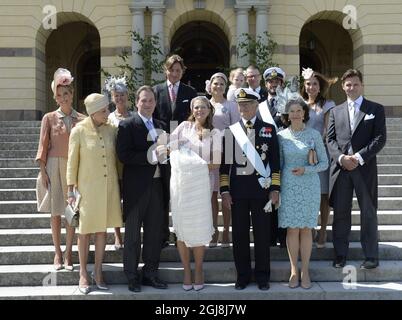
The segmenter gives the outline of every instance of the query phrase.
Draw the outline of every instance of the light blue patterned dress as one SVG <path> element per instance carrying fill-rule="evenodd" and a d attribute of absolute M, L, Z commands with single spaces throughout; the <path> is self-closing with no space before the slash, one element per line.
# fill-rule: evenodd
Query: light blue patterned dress
<path fill-rule="evenodd" d="M 325 170 L 328 166 L 328 160 L 321 135 L 317 130 L 307 127 L 295 137 L 288 128 L 279 132 L 278 135 L 280 149 L 281 171 L 281 203 L 278 213 L 279 227 L 284 228 L 313 228 L 317 226 L 317 219 L 319 211 L 321 196 L 318 172 Z M 312 143 L 317 153 L 318 163 L 313 166 L 309 165 L 308 160 L 308 152 Z M 291 170 L 298 167 L 304 167 L 305 171 L 303 175 L 299 176 L 294 176 Z"/>

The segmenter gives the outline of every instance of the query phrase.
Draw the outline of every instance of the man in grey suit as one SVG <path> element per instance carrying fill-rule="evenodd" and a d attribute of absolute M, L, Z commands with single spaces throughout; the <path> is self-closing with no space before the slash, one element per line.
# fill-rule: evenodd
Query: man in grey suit
<path fill-rule="evenodd" d="M 377 216 L 378 197 L 377 190 L 378 183 L 376 154 L 384 147 L 386 140 L 386 130 L 384 109 L 382 105 L 368 100 L 362 96 L 363 88 L 363 78 L 360 70 L 350 69 L 342 77 L 342 87 L 347 96 L 347 101 L 331 110 L 329 118 L 327 139 L 328 149 L 331 157 L 330 180 L 330 203 L 334 210 L 333 233 L 333 241 L 335 253 L 334 268 L 340 268 L 345 266 L 349 243 L 349 236 L 351 228 L 351 215 L 353 192 L 355 190 L 361 213 L 361 242 L 365 260 L 361 265 L 361 269 L 372 269 L 378 267 L 378 240 L 377 231 L 378 227 Z"/>

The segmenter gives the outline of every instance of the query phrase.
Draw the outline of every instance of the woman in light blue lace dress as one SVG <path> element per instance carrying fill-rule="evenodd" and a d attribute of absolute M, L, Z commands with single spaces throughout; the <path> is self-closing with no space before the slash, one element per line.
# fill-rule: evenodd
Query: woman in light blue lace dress
<path fill-rule="evenodd" d="M 278 133 L 281 162 L 281 203 L 278 214 L 280 228 L 287 228 L 287 245 L 291 266 L 291 275 L 289 281 L 289 287 L 294 288 L 299 285 L 299 274 L 297 266 L 298 254 L 300 250 L 302 263 L 301 272 L 301 286 L 306 289 L 311 288 L 311 283 L 308 269 L 312 246 L 311 228 L 316 227 L 320 203 L 320 183 L 318 172 L 325 170 L 328 166 L 328 161 L 321 135 L 314 129 L 304 126 L 309 118 L 309 108 L 302 99 L 288 101 L 285 110 L 284 121 L 290 123 L 288 128 Z M 308 155 L 311 148 L 316 150 L 318 162 L 314 165 L 309 164 Z"/>

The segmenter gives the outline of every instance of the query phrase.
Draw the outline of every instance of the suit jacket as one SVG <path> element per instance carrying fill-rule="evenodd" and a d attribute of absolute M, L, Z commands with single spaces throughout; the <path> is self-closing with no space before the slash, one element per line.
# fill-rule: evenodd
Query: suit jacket
<path fill-rule="evenodd" d="M 120 122 L 117 136 L 116 149 L 118 157 L 124 165 L 123 172 L 123 215 L 124 221 L 134 207 L 147 188 L 151 188 L 152 181 L 156 168 L 156 164 L 153 164 L 148 161 L 148 150 L 154 145 L 154 141 L 147 141 L 148 130 L 138 113 L 136 113 L 131 117 Z M 159 165 L 163 184 L 163 199 L 159 199 L 163 202 L 165 208 L 169 205 L 169 198 L 168 169 L 167 165 Z M 165 124 L 153 118 L 154 128 L 166 130 Z"/>
<path fill-rule="evenodd" d="M 242 156 L 242 150 L 236 141 L 231 131 L 226 129 L 224 141 L 222 160 L 220 168 L 220 192 L 229 191 L 233 198 L 242 199 L 263 199 L 268 198 L 269 191 L 276 190 L 280 191 L 280 172 L 279 149 L 277 134 L 273 125 L 264 122 L 257 117 L 254 125 L 255 135 L 255 147 L 260 156 L 264 153 L 266 159 L 262 158 L 265 167 L 269 161 L 272 183 L 268 190 L 261 187 L 258 180 L 261 176 L 253 167 L 250 173 L 246 168 L 251 165 L 245 156 Z M 261 129 L 270 133 L 270 137 L 264 137 L 260 135 Z M 243 130 L 246 130 L 242 120 L 239 120 Z M 263 150 L 268 147 L 266 151 Z"/>
<path fill-rule="evenodd" d="M 266 87 L 261 86 L 260 93 L 259 91 L 260 99 L 257 101 L 260 103 L 266 100 L 267 100 L 268 96 L 268 91 Z"/>
<path fill-rule="evenodd" d="M 154 90 L 156 94 L 157 104 L 154 112 L 153 117 L 162 121 L 168 126 L 167 132 L 170 132 L 170 121 L 178 121 L 178 124 L 188 119 L 190 115 L 190 103 L 193 98 L 197 96 L 195 89 L 181 82 L 180 82 L 178 91 L 176 99 L 176 106 L 174 111 L 172 114 L 172 109 L 167 82 L 155 85 Z"/>
<path fill-rule="evenodd" d="M 368 188 L 373 203 L 377 208 L 377 187 L 378 183 L 377 178 L 377 170 L 376 155 L 384 146 L 386 142 L 386 132 L 385 115 L 383 106 L 377 103 L 368 100 L 364 98 L 357 116 L 355 128 L 351 132 L 350 125 L 349 112 L 347 102 L 337 106 L 331 110 L 329 118 L 327 137 L 327 146 L 331 157 L 330 180 L 330 201 L 332 206 L 332 191 L 338 176 L 342 168 L 338 162 L 339 156 L 343 154 L 347 155 L 350 146 L 352 146 L 353 152 L 361 155 L 364 161 L 364 166 L 359 165 L 355 170 L 359 170 L 364 181 Z"/>

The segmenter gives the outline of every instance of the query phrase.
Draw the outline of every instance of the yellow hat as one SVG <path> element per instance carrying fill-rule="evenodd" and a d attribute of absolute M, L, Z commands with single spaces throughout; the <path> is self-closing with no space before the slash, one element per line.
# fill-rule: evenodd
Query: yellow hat
<path fill-rule="evenodd" d="M 91 115 L 109 105 L 109 101 L 107 97 L 104 95 L 96 93 L 91 93 L 93 94 L 88 95 L 84 101 L 88 115 Z"/>

